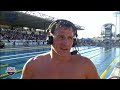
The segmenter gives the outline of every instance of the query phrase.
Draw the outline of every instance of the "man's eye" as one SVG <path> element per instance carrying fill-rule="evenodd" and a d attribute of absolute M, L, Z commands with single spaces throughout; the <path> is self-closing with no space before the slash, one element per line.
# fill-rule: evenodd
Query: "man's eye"
<path fill-rule="evenodd" d="M 70 37 L 68 38 L 72 40 L 73 38 L 74 37 Z"/>

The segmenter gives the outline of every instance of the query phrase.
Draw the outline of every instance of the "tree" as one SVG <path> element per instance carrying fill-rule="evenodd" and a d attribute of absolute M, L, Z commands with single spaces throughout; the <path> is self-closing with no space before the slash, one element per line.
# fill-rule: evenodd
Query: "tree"
<path fill-rule="evenodd" d="M 120 34 L 117 34 L 117 37 L 120 37 Z"/>

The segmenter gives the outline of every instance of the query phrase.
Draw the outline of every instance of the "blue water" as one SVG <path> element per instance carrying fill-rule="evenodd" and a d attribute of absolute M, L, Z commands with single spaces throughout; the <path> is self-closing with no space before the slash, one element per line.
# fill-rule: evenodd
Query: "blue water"
<path fill-rule="evenodd" d="M 117 56 L 120 54 L 120 48 L 116 48 L 104 47 L 97 47 L 93 46 L 87 47 L 88 46 L 84 46 L 82 47 L 78 47 L 79 53 L 83 56 L 90 58 L 90 59 L 95 65 L 97 69 L 99 75 L 101 75 L 104 71 L 111 63 L 115 58 Z M 6 64 L 7 64 L 10 66 L 0 67 L 0 75 L 2 75 L 8 72 L 6 72 L 7 67 L 15 67 L 16 70 L 21 70 L 28 59 L 41 53 L 47 52 L 51 49 L 46 48 L 42 49 L 37 48 L 37 49 L 24 50 L 22 49 L 13 50 L 9 49 L 6 51 L 0 51 L 0 63 L 1 65 Z M 18 73 L 4 77 L 2 78 L 5 79 L 19 79 L 21 75 L 21 71 L 20 73 Z M 116 64 L 120 59 L 120 57 L 118 58 L 117 58 L 116 62 L 112 65 L 108 72 L 105 76 L 104 79 L 106 79 L 111 73 Z M 110 51 L 107 51 L 108 50 Z"/>

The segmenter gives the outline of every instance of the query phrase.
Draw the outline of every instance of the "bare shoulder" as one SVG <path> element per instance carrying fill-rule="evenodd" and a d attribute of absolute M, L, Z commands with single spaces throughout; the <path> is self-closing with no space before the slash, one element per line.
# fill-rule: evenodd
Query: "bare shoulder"
<path fill-rule="evenodd" d="M 93 63 L 89 58 L 82 56 L 80 56 L 80 58 L 85 64 L 89 64 L 93 65 Z"/>
<path fill-rule="evenodd" d="M 79 67 L 83 69 L 86 76 L 86 78 L 91 79 L 100 79 L 99 75 L 98 74 L 97 70 L 94 63 L 88 58 L 83 56 L 76 56 Z"/>
<path fill-rule="evenodd" d="M 35 56 L 35 57 L 30 58 L 25 64 L 23 67 L 21 78 L 22 79 L 28 79 L 33 78 L 33 73 L 38 71 L 37 70 L 36 68 L 40 66 L 43 61 L 47 60 L 48 56 L 49 58 L 49 53 L 43 53 L 45 54 L 40 54 Z"/>
<path fill-rule="evenodd" d="M 77 61 L 78 62 L 86 64 L 93 64 L 91 60 L 89 58 L 79 55 L 75 55 L 74 57 Z"/>
<path fill-rule="evenodd" d="M 35 56 L 35 57 L 30 58 L 26 63 L 29 67 L 29 64 L 31 66 L 36 65 L 36 64 L 44 61 L 48 59 L 47 58 L 51 55 L 50 54 L 49 52 L 41 54 Z"/>
<path fill-rule="evenodd" d="M 36 56 L 29 59 L 25 64 L 23 68 L 23 70 L 26 69 L 24 70 L 32 71 L 38 66 L 42 64 L 46 61 L 49 61 L 46 59 L 48 59 L 50 55 L 49 52 L 47 53 L 36 55 Z"/>
<path fill-rule="evenodd" d="M 91 66 L 91 68 L 95 68 L 95 66 L 93 62 L 88 58 L 83 56 L 80 56 L 78 60 L 79 60 L 80 63 L 84 64 L 84 68 L 85 66 L 88 70 Z"/>

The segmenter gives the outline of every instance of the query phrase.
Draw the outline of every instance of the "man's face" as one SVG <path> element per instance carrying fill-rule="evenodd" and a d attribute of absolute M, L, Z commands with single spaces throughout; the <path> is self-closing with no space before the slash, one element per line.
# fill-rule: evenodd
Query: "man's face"
<path fill-rule="evenodd" d="M 73 38 L 74 34 L 72 28 L 68 28 L 62 27 L 57 30 L 55 30 L 53 37 L 53 45 L 52 45 L 55 52 L 60 55 L 62 56 L 69 55 L 70 54 L 70 50 L 73 44 Z"/>

